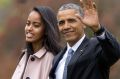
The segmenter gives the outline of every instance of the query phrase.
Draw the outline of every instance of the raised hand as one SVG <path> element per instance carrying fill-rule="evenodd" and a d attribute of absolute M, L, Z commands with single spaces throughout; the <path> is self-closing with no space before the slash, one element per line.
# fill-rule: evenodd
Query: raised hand
<path fill-rule="evenodd" d="M 91 0 L 80 0 L 80 5 L 82 6 L 84 14 L 84 16 L 82 17 L 79 16 L 81 20 L 83 23 L 84 24 L 88 27 L 89 27 L 95 32 L 99 30 L 100 28 L 99 20 L 98 15 L 96 8 L 95 2 L 94 2 Z"/>

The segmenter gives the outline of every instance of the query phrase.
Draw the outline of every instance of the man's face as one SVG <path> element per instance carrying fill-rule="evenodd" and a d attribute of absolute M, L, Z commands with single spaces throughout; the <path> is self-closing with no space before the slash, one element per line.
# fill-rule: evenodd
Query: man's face
<path fill-rule="evenodd" d="M 70 45 L 74 45 L 84 34 L 84 26 L 81 22 L 80 18 L 78 18 L 78 12 L 76 10 L 72 9 L 69 9 L 65 10 L 59 11 L 57 16 L 58 20 L 58 24 L 60 32 L 62 33 L 65 39 Z"/>

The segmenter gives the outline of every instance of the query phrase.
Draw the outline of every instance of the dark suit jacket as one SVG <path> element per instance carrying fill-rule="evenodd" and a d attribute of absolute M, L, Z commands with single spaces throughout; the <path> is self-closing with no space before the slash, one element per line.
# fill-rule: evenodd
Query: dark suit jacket
<path fill-rule="evenodd" d="M 120 46 L 114 37 L 108 32 L 104 30 L 105 34 L 105 39 L 102 39 L 98 36 L 92 37 L 94 38 L 88 39 L 86 36 L 82 43 L 78 48 L 77 50 L 72 57 L 68 65 L 67 78 L 68 79 L 109 79 L 109 70 L 111 65 L 112 65 L 119 59 L 120 55 Z M 55 71 L 59 62 L 62 58 L 67 48 L 66 46 L 55 58 L 53 62 L 53 66 L 50 73 L 50 79 L 55 79 Z"/>

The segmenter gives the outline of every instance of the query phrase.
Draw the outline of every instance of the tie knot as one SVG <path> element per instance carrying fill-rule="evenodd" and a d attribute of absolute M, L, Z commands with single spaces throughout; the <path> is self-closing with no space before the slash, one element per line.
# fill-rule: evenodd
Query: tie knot
<path fill-rule="evenodd" d="M 74 51 L 73 50 L 71 47 L 68 52 L 68 54 L 71 54 L 72 55 Z"/>

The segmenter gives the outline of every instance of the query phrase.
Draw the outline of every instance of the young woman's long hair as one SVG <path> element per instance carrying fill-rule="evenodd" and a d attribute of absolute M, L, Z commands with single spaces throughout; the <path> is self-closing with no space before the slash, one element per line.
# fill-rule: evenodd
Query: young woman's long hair
<path fill-rule="evenodd" d="M 59 43 L 60 41 L 60 36 L 58 27 L 57 23 L 57 19 L 55 14 L 52 10 L 51 8 L 44 6 L 38 6 L 34 7 L 32 11 L 35 11 L 39 13 L 42 17 L 43 22 L 45 27 L 45 31 L 43 45 L 46 49 L 46 50 L 51 52 L 55 55 L 60 51 L 61 47 Z M 27 43 L 27 49 L 28 53 L 33 53 L 32 43 L 31 45 L 31 43 Z"/>

